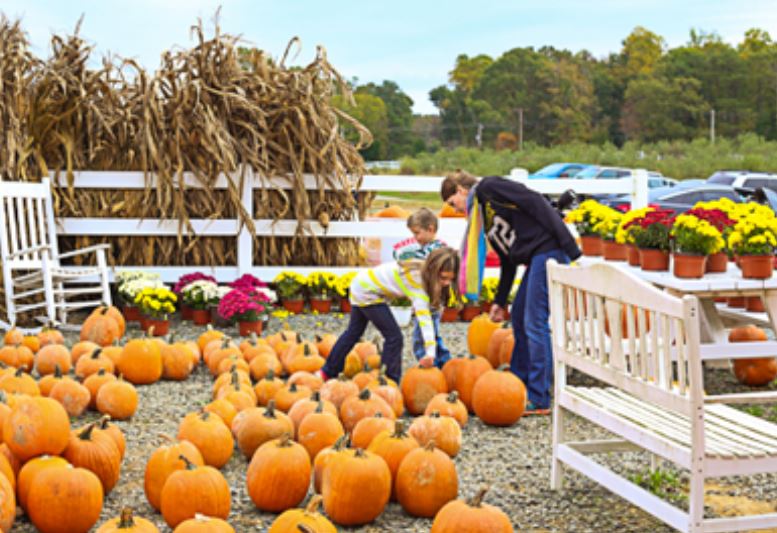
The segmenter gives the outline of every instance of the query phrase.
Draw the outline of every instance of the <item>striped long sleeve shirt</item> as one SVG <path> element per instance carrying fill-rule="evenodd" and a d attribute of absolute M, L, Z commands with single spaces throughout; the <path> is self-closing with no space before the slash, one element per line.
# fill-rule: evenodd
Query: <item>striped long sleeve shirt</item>
<path fill-rule="evenodd" d="M 396 298 L 407 297 L 411 302 L 416 314 L 423 338 L 427 356 L 436 357 L 436 346 L 435 335 L 430 310 L 430 300 L 422 286 L 420 268 L 411 268 L 398 262 L 388 262 L 367 270 L 360 271 L 353 280 L 350 287 L 350 302 L 356 306 L 367 306 L 382 303 L 387 303 Z"/>

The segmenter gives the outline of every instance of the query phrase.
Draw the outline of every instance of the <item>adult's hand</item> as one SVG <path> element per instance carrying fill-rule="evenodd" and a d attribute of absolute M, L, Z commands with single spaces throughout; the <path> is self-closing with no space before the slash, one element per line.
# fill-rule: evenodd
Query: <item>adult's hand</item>
<path fill-rule="evenodd" d="M 500 322 L 504 321 L 504 309 L 496 303 L 493 303 L 490 310 L 489 315 L 490 319 L 494 322 Z"/>
<path fill-rule="evenodd" d="M 419 360 L 419 366 L 423 368 L 429 368 L 433 366 L 434 364 L 434 358 L 430 356 L 425 356 Z"/>

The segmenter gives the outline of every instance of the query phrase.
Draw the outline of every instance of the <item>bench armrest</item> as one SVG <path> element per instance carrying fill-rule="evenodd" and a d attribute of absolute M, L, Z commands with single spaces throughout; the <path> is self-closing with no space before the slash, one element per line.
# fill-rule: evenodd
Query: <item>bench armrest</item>
<path fill-rule="evenodd" d="M 758 392 L 737 393 L 706 396 L 703 400 L 705 404 L 715 404 L 719 403 L 728 404 L 754 404 L 777 403 L 777 391 L 760 391 Z"/>
<path fill-rule="evenodd" d="M 98 244 L 90 246 L 64 253 L 58 255 L 60 259 L 74 256 L 78 255 L 82 255 L 94 252 L 98 252 L 104 250 L 110 249 L 111 245 L 106 243 L 102 244 Z"/>
<path fill-rule="evenodd" d="M 41 245 L 20 249 L 12 253 L 8 254 L 7 258 L 10 259 L 16 258 L 24 255 L 46 251 L 50 251 L 51 249 L 50 245 Z"/>

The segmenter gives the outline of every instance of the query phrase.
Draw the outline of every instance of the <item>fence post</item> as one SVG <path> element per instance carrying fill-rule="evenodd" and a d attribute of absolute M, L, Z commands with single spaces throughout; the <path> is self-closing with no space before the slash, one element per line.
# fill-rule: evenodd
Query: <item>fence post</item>
<path fill-rule="evenodd" d="M 631 209 L 638 209 L 647 207 L 648 203 L 648 175 L 646 169 L 636 169 L 632 181 L 631 204 Z"/>
<path fill-rule="evenodd" d="M 246 225 L 242 225 L 237 236 L 237 262 L 238 272 L 241 276 L 246 273 L 250 272 L 253 266 L 253 237 Z M 253 193 L 255 182 L 254 170 L 250 168 L 246 171 L 241 190 L 241 202 L 244 209 L 253 220 L 254 215 L 253 204 Z M 239 219 L 235 220 L 239 223 Z"/>

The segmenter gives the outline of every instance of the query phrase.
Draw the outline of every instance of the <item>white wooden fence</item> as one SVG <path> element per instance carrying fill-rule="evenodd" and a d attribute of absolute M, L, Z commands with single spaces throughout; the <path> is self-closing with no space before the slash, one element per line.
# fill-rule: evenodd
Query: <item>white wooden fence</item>
<path fill-rule="evenodd" d="M 235 219 L 191 219 L 191 225 L 196 235 L 234 239 L 237 252 L 237 265 L 209 267 L 201 266 L 123 266 L 114 268 L 112 274 L 126 270 L 141 270 L 159 273 L 165 282 L 175 282 L 181 275 L 197 270 L 210 273 L 220 281 L 230 281 L 245 273 L 251 273 L 264 280 L 273 279 L 281 270 L 294 270 L 304 273 L 311 270 L 322 270 L 320 265 L 297 265 L 278 267 L 253 265 L 254 242 L 251 233 Z M 104 218 L 84 218 L 66 217 L 57 219 L 58 234 L 72 236 L 177 236 L 179 221 L 172 219 Z M 571 189 L 583 194 L 631 194 L 633 207 L 647 206 L 647 172 L 639 170 L 634 178 L 611 180 L 529 179 L 524 169 L 514 169 L 508 177 L 543 193 L 553 195 Z M 382 219 L 372 220 L 332 221 L 326 229 L 315 220 L 307 221 L 305 232 L 327 238 L 363 238 L 374 237 L 392 239 L 410 236 L 404 220 Z M 439 192 L 442 176 L 365 175 L 360 191 L 410 192 Z M 142 172 L 95 172 L 85 171 L 76 173 L 74 187 L 78 189 L 144 189 L 145 180 Z M 243 208 L 249 213 L 254 213 L 253 190 L 259 188 L 272 188 L 291 189 L 290 183 L 284 178 L 266 179 L 248 172 L 241 195 Z M 299 223 L 294 220 L 275 221 L 271 219 L 254 220 L 257 236 L 294 236 Z M 438 237 L 457 248 L 465 229 L 465 220 L 460 218 L 442 218 Z M 187 187 L 200 188 L 199 182 L 191 175 L 186 174 L 184 179 Z M 318 185 L 313 176 L 306 176 L 306 189 L 317 189 Z M 337 273 L 354 270 L 360 267 L 325 267 L 330 271 Z M 221 175 L 215 186 L 220 189 L 227 189 L 227 178 Z M 65 175 L 52 175 L 52 180 L 58 179 L 61 185 L 66 185 Z"/>

